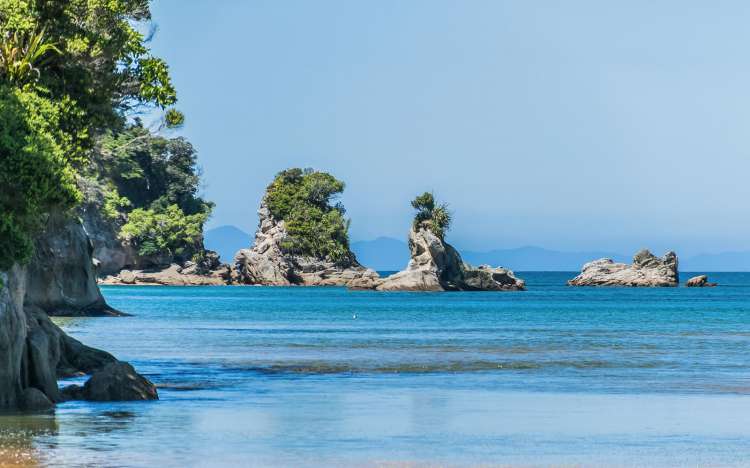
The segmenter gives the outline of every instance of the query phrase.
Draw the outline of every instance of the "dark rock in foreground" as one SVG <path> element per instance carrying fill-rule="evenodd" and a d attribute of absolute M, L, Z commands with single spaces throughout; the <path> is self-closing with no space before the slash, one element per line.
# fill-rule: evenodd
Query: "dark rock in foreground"
<path fill-rule="evenodd" d="M 656 257 L 650 251 L 643 249 L 634 256 L 632 264 L 616 263 L 610 259 L 601 259 L 585 264 L 580 275 L 568 281 L 568 285 L 575 286 L 616 286 L 639 287 L 673 287 L 678 285 L 679 278 L 678 273 L 678 259 L 674 252 L 667 252 L 663 258 Z"/>
<path fill-rule="evenodd" d="M 130 364 L 125 362 L 115 361 L 93 374 L 83 387 L 73 385 L 63 388 L 63 395 L 69 399 L 79 399 L 91 401 L 135 401 L 158 400 L 158 394 L 155 385 L 147 379 L 136 372 Z"/>

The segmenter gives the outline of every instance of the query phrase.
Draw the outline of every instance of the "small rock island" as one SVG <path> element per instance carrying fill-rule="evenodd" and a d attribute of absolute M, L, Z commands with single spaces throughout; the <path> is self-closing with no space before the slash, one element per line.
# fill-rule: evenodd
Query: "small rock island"
<path fill-rule="evenodd" d="M 526 289 L 524 281 L 515 277 L 512 271 L 500 267 L 496 268 L 486 265 L 475 268 L 463 261 L 458 251 L 445 241 L 445 233 L 450 226 L 451 217 L 445 204 L 436 204 L 433 194 L 427 192 L 413 199 L 412 205 L 417 211 L 409 236 L 409 246 L 411 257 L 406 269 L 379 282 L 375 288 L 379 291 L 518 291 Z"/>
<path fill-rule="evenodd" d="M 608 258 L 599 259 L 585 264 L 580 274 L 567 282 L 569 286 L 615 286 L 638 287 L 676 287 L 679 281 L 678 268 L 678 260 L 676 254 L 670 250 L 661 258 L 657 257 L 645 248 L 634 255 L 632 264 L 617 263 Z"/>
<path fill-rule="evenodd" d="M 292 168 L 279 173 L 268 187 L 258 210 L 259 222 L 253 247 L 238 251 L 234 260 L 234 281 L 241 284 L 287 286 L 293 285 L 310 286 L 343 286 L 371 288 L 379 278 L 377 273 L 360 265 L 349 247 L 348 229 L 349 221 L 344 217 L 345 209 L 341 203 L 332 204 L 332 200 L 344 191 L 344 183 L 327 173 L 306 169 Z"/>

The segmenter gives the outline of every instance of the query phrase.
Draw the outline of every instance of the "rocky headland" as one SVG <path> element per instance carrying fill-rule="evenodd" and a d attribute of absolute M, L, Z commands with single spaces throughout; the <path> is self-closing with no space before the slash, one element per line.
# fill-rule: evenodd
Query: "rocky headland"
<path fill-rule="evenodd" d="M 418 210 L 415 220 L 409 234 L 410 260 L 406 269 L 377 282 L 373 287 L 380 291 L 519 291 L 525 289 L 525 282 L 515 277 L 512 271 L 504 268 L 485 265 L 475 268 L 463 261 L 458 251 L 444 240 L 444 234 L 450 224 L 450 217 L 444 205 L 436 205 L 432 194 L 425 193 L 412 202 L 413 207 Z"/>
<path fill-rule="evenodd" d="M 673 252 L 668 252 L 661 258 L 655 256 L 648 250 L 644 249 L 635 254 L 632 264 L 616 263 L 611 259 L 605 258 L 593 261 L 584 265 L 580 274 L 567 282 L 569 286 L 616 286 L 639 287 L 673 287 L 678 285 L 679 280 L 677 255 Z"/>

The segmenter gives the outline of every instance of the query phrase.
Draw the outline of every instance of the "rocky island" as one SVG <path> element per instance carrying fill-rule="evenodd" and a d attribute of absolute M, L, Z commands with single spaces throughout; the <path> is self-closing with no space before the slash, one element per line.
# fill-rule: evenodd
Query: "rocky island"
<path fill-rule="evenodd" d="M 504 268 L 485 265 L 475 268 L 463 261 L 458 251 L 445 241 L 445 233 L 451 224 L 451 218 L 446 206 L 436 204 L 433 194 L 425 193 L 412 200 L 412 205 L 417 211 L 409 236 L 409 247 L 411 257 L 406 269 L 376 283 L 374 288 L 380 291 L 517 291 L 526 289 L 524 281 L 515 277 L 512 271 Z"/>
<path fill-rule="evenodd" d="M 644 249 L 634 255 L 632 264 L 616 263 L 612 259 L 606 258 L 593 261 L 584 265 L 580 274 L 567 282 L 569 286 L 616 286 L 639 287 L 672 287 L 677 286 L 679 281 L 678 268 L 678 260 L 676 255 L 673 251 L 668 252 L 661 258 L 655 256 L 648 250 Z"/>
<path fill-rule="evenodd" d="M 309 286 L 344 286 L 371 287 L 379 278 L 377 273 L 360 265 L 349 247 L 348 229 L 349 221 L 344 218 L 345 211 L 341 203 L 332 204 L 332 199 L 344 191 L 344 184 L 329 174 L 308 169 L 293 168 L 280 172 L 268 187 L 258 211 L 259 223 L 253 247 L 238 251 L 234 260 L 234 281 L 240 284 L 286 286 L 294 285 Z"/>

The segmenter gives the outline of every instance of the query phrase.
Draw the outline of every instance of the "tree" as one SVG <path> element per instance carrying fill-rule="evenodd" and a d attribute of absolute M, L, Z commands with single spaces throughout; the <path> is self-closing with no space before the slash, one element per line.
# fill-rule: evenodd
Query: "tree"
<path fill-rule="evenodd" d="M 426 192 L 416 197 L 411 203 L 412 207 L 417 210 L 414 220 L 414 229 L 424 228 L 428 229 L 434 233 L 439 239 L 444 240 L 445 233 L 449 230 L 452 219 L 447 204 L 443 203 L 436 206 L 434 195 L 430 192 Z"/>
<path fill-rule="evenodd" d="M 345 211 L 342 203 L 332 203 L 335 198 L 344 191 L 345 185 L 330 174 L 307 169 L 292 168 L 279 173 L 268 187 L 266 192 L 265 201 L 273 218 L 284 221 L 288 236 L 280 245 L 285 252 L 293 254 L 314 256 L 345 264 L 352 261 L 348 236 L 349 221 L 344 217 Z"/>

